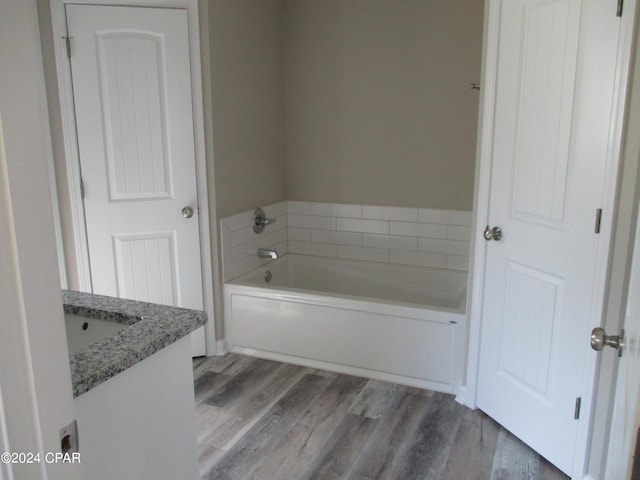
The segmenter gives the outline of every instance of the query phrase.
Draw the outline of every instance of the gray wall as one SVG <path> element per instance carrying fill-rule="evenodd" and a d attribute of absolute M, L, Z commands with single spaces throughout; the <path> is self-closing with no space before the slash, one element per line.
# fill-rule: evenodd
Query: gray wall
<path fill-rule="evenodd" d="M 478 100 L 478 92 L 469 88 L 469 83 L 479 81 L 483 22 L 483 1 L 472 0 L 286 0 L 284 14 L 285 139 L 287 196 L 289 200 L 301 200 L 471 210 L 472 204 Z"/>
<path fill-rule="evenodd" d="M 215 171 L 215 191 L 218 217 L 220 218 L 285 199 L 284 126 L 283 113 L 282 0 L 215 0 L 209 3 L 213 121 L 213 140 Z"/>

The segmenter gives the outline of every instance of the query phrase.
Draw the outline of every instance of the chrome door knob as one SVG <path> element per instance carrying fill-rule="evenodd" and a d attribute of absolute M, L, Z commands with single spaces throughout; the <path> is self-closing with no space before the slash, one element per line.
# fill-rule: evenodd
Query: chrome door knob
<path fill-rule="evenodd" d="M 597 327 L 592 330 L 590 344 L 592 349 L 598 351 L 602 351 L 606 345 L 618 350 L 618 355 L 621 356 L 624 345 L 624 331 L 622 331 L 620 336 L 607 335 L 604 329 L 600 327 Z"/>
<path fill-rule="evenodd" d="M 492 228 L 488 225 L 487 224 L 486 228 L 483 233 L 483 237 L 488 241 L 494 240 L 499 242 L 502 238 L 502 234 L 503 235 L 502 231 L 499 226 L 498 228 L 497 226 Z"/>
<path fill-rule="evenodd" d="M 181 212 L 183 217 L 189 219 L 187 218 L 191 218 L 193 215 L 193 210 L 191 207 L 187 206 L 185 206 L 182 210 Z"/>

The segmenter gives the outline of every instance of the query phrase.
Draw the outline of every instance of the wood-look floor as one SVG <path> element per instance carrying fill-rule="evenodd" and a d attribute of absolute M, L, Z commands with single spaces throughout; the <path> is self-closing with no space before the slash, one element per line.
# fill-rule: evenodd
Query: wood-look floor
<path fill-rule="evenodd" d="M 490 480 L 566 480 L 567 477 L 480 411 L 464 408 L 450 395 L 244 356 L 229 354 L 225 356 L 194 360 L 194 367 L 200 475 L 202 480 L 266 479 L 271 480 L 340 479 L 375 480 L 379 479 Z"/>

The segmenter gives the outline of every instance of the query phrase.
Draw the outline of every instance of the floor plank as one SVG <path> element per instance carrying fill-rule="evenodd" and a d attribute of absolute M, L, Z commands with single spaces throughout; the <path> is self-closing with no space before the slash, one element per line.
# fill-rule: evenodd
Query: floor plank
<path fill-rule="evenodd" d="M 238 480 L 251 477 L 262 461 L 270 455 L 272 450 L 306 411 L 310 402 L 325 390 L 330 382 L 329 378 L 306 374 L 272 407 L 271 407 L 243 437 L 242 441 L 233 446 L 221 460 L 209 472 L 207 478 L 214 480 Z"/>
<path fill-rule="evenodd" d="M 349 471 L 352 465 L 360 456 L 362 452 L 361 445 L 366 441 L 378 422 L 373 419 L 356 415 L 347 414 L 342 421 L 329 435 L 319 456 L 312 464 L 308 472 L 301 477 L 313 480 L 320 480 L 332 478 L 344 478 Z"/>
<path fill-rule="evenodd" d="M 568 480 L 566 476 L 479 410 L 470 410 L 458 404 L 451 395 L 232 354 L 221 357 L 194 360 L 194 386 L 197 400 L 196 415 L 201 480 L 304 480 L 308 479 L 391 480 L 430 479 L 436 480 Z"/>
<path fill-rule="evenodd" d="M 535 480 L 538 476 L 540 461 L 540 457 L 522 442 L 503 430 L 499 432 L 494 461 L 490 480 L 507 480 L 513 477 L 525 480 Z"/>
<path fill-rule="evenodd" d="M 415 435 L 410 440 L 411 446 L 400 469 L 394 476 L 394 478 L 412 479 L 429 478 L 439 475 L 444 468 L 459 426 L 464 408 L 452 400 L 451 396 L 436 392 L 429 400 L 429 406 L 419 425 Z"/>
<path fill-rule="evenodd" d="M 342 375 L 336 377 L 319 398 L 311 405 L 306 413 L 271 454 L 270 458 L 266 459 L 256 471 L 254 478 L 298 480 L 305 477 L 305 472 L 316 462 L 330 435 L 344 419 L 348 409 L 367 380 L 360 378 Z"/>
<path fill-rule="evenodd" d="M 467 409 L 464 413 L 454 442 L 456 446 L 449 457 L 441 478 L 448 479 L 485 480 L 490 478 L 493 466 L 493 461 L 500 429 L 497 423 L 485 415 L 479 415 L 477 411 Z"/>
<path fill-rule="evenodd" d="M 403 387 L 399 385 L 375 380 L 370 380 L 361 391 L 356 400 L 349 410 L 349 413 L 363 416 L 374 419 L 378 418 L 386 412 L 396 400 L 398 391 L 404 391 Z"/>
<path fill-rule="evenodd" d="M 207 442 L 225 451 L 230 449 L 242 436 L 248 430 L 298 381 L 302 378 L 303 374 L 296 366 L 281 364 L 267 375 L 258 379 L 251 377 L 247 377 L 251 384 L 242 386 L 242 394 L 231 394 L 233 398 L 228 398 L 222 411 L 213 422 L 209 422 L 209 426 Z M 211 396 L 204 403 L 210 404 Z M 214 396 L 214 403 L 219 397 Z M 226 388 L 233 384 L 228 383 Z"/>
<path fill-rule="evenodd" d="M 421 419 L 425 416 L 430 403 L 422 396 L 397 390 L 394 401 L 383 417 L 379 419 L 379 423 L 366 444 L 363 448 L 363 453 L 346 478 L 350 480 L 371 480 L 396 478 L 395 472 L 399 471 L 411 447 L 411 443 L 407 440 L 414 437 Z"/>

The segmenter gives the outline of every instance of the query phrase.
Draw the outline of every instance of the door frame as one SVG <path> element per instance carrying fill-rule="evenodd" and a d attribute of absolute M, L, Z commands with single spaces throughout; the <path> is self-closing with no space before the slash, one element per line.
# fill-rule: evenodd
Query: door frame
<path fill-rule="evenodd" d="M 77 133 L 75 122 L 71 70 L 65 41 L 66 29 L 65 7 L 67 4 L 172 8 L 186 10 L 188 19 L 193 119 L 194 123 L 194 142 L 197 190 L 201 269 L 202 275 L 203 306 L 209 320 L 205 326 L 206 352 L 209 356 L 217 354 L 217 344 L 215 331 L 214 292 L 212 257 L 212 237 L 216 238 L 217 226 L 210 224 L 208 182 L 206 160 L 203 94 L 198 0 L 50 0 L 55 58 L 59 93 L 66 167 L 69 190 L 73 232 L 77 258 L 77 273 L 82 290 L 92 292 L 87 233 L 81 183 Z"/>
<path fill-rule="evenodd" d="M 603 478 L 614 478 L 615 475 L 624 471 L 631 473 L 638 422 L 640 415 L 640 396 L 630 397 L 629 392 L 635 393 L 640 391 L 640 379 L 635 375 L 630 376 L 631 385 L 625 381 L 625 374 L 616 366 L 617 371 L 614 380 L 615 387 L 612 400 L 613 406 L 612 411 L 608 419 L 610 426 L 609 439 L 609 445 L 615 448 L 608 448 L 604 469 L 605 473 Z M 638 347 L 638 333 L 640 329 L 640 316 L 634 311 L 630 312 L 633 303 L 638 303 L 639 291 L 633 288 L 629 288 L 628 295 L 624 311 L 624 319 L 621 327 L 625 330 L 625 345 L 622 356 L 634 355 L 636 359 L 640 354 Z M 628 287 L 637 287 L 640 280 L 640 211 L 636 202 L 636 213 L 634 217 L 635 224 L 632 228 L 633 233 L 631 234 L 632 244 L 630 273 L 627 282 Z M 631 444 L 621 441 L 620 431 L 626 433 L 625 428 L 630 428 Z M 628 404 L 625 400 L 636 401 L 632 404 Z M 615 352 L 605 352 L 609 355 L 616 355 Z M 628 365 L 625 370 L 629 371 Z"/>
<path fill-rule="evenodd" d="M 472 228 L 471 267 L 469 277 L 468 310 L 469 332 L 466 379 L 463 401 L 468 407 L 476 409 L 481 341 L 483 300 L 487 245 L 483 238 L 482 233 L 489 220 L 489 207 L 493 145 L 493 134 L 497 77 L 500 7 L 500 0 L 486 0 L 485 5 L 482 68 L 482 87 L 480 101 L 474 201 L 474 216 Z M 621 28 L 619 37 L 614 99 L 604 182 L 603 215 L 600 234 L 598 238 L 596 271 L 594 291 L 605 292 L 608 279 L 607 271 L 616 200 L 618 169 L 622 151 L 622 138 L 627 99 L 637 0 L 627 0 L 624 5 L 624 14 L 620 20 Z M 587 358 L 583 383 L 582 413 L 579 420 L 572 474 L 572 479 L 585 477 L 592 420 L 593 396 L 599 356 L 594 355 Z M 601 325 L 604 306 L 604 293 L 592 300 L 590 325 Z M 612 1 L 613 15 L 616 4 Z M 585 349 L 589 340 L 585 337 Z"/>

